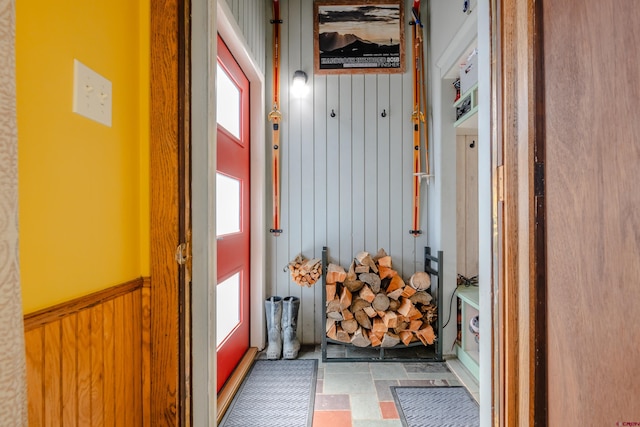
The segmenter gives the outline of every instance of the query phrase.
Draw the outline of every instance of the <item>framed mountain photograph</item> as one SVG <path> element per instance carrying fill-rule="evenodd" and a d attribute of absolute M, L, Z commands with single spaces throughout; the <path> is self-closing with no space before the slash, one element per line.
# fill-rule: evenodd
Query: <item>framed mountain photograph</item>
<path fill-rule="evenodd" d="M 314 0 L 314 71 L 318 74 L 392 73 L 401 73 L 405 71 L 404 39 L 404 13 L 403 0 Z"/>

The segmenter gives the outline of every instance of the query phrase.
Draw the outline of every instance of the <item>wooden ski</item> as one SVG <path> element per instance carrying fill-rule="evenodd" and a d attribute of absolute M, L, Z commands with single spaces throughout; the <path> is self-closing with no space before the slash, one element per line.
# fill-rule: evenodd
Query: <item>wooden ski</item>
<path fill-rule="evenodd" d="M 412 206 L 412 229 L 408 232 L 416 237 L 423 232 L 420 227 L 420 190 L 421 180 L 424 175 L 421 168 L 421 158 L 420 153 L 421 147 L 421 131 L 422 125 L 425 121 L 424 113 L 422 109 L 423 104 L 421 90 L 423 86 L 424 71 L 422 25 L 420 18 L 420 0 L 414 0 L 412 10 L 413 20 L 411 23 L 412 27 L 413 49 L 413 66 L 412 70 L 413 82 L 413 110 L 412 114 L 413 134 L 413 173 L 412 177 L 413 181 Z M 427 172 L 428 170 L 428 159 L 427 161 Z"/>
<path fill-rule="evenodd" d="M 268 114 L 268 118 L 272 123 L 272 178 L 273 198 L 272 202 L 273 206 L 273 222 L 270 231 L 275 236 L 279 236 L 282 232 L 280 225 L 280 144 L 279 140 L 280 126 L 282 115 L 279 109 L 280 85 L 280 25 L 282 21 L 280 17 L 280 4 L 279 0 L 273 0 L 273 19 L 270 21 L 273 26 L 273 102 L 272 111 Z"/>

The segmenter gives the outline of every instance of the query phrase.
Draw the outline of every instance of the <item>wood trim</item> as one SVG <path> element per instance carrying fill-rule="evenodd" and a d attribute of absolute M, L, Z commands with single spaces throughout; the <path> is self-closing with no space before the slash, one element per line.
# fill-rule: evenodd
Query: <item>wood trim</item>
<path fill-rule="evenodd" d="M 533 160 L 534 164 L 533 178 L 533 193 L 534 197 L 531 254 L 531 279 L 534 287 L 532 304 L 533 310 L 531 358 L 531 368 L 533 372 L 531 378 L 533 383 L 529 390 L 530 394 L 531 416 L 534 426 L 546 426 L 548 422 L 547 343 L 547 311 L 546 214 L 545 164 L 546 152 L 545 121 L 544 122 L 545 108 L 544 62 L 543 5 L 542 0 L 537 0 L 534 5 L 533 21 L 530 35 L 533 46 L 533 75 L 531 93 L 533 97 L 535 115 L 533 128 L 534 134 Z"/>
<path fill-rule="evenodd" d="M 160 0 L 151 2 L 150 13 L 150 29 L 151 33 L 150 50 L 150 210 L 150 267 L 153 284 L 150 301 L 151 319 L 150 344 L 151 348 L 150 365 L 151 370 L 150 399 L 150 426 L 180 426 L 180 406 L 182 390 L 179 375 L 179 322 L 180 316 L 179 267 L 175 260 L 175 251 L 179 243 L 179 199 L 179 152 L 180 114 L 185 112 L 180 108 L 179 40 L 180 34 L 179 23 L 183 0 Z"/>
<path fill-rule="evenodd" d="M 245 354 L 227 382 L 220 391 L 217 398 L 217 425 L 219 425 L 234 397 L 253 364 L 257 355 L 258 349 L 254 347 L 250 347 Z"/>
<path fill-rule="evenodd" d="M 144 286 L 145 280 L 149 283 L 150 279 L 141 277 L 116 286 L 100 291 L 66 302 L 28 314 L 24 315 L 24 324 L 25 332 L 35 329 L 56 321 L 85 309 L 90 308 L 134 291 Z"/>
<path fill-rule="evenodd" d="M 543 122 L 540 117 L 544 110 L 544 100 L 539 97 L 543 88 L 541 29 L 541 5 L 539 0 L 506 0 L 500 3 L 498 41 L 499 51 L 500 87 L 498 119 L 505 178 L 502 239 L 503 250 L 499 293 L 501 323 L 499 385 L 500 389 L 500 425 L 546 425 L 546 367 L 545 363 L 546 317 L 545 309 L 544 190 L 539 183 L 544 166 Z"/>

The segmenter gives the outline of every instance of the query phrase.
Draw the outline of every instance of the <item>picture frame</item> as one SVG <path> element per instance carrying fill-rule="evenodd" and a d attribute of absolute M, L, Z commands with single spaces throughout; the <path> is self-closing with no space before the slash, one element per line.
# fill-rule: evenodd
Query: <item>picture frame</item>
<path fill-rule="evenodd" d="M 314 0 L 314 74 L 401 73 L 406 71 L 405 55 L 404 0 Z"/>

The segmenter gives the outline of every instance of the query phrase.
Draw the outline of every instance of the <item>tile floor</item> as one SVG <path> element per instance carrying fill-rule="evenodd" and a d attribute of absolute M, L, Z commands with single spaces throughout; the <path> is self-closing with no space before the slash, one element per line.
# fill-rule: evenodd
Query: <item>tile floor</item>
<path fill-rule="evenodd" d="M 441 363 L 417 362 L 322 362 L 320 346 L 303 346 L 298 357 L 318 359 L 318 375 L 313 422 L 313 427 L 402 427 L 391 392 L 390 386 L 455 385 L 465 385 L 474 397 L 478 401 L 478 386 L 466 369 L 455 359 L 448 360 L 445 365 Z"/>

